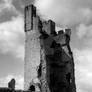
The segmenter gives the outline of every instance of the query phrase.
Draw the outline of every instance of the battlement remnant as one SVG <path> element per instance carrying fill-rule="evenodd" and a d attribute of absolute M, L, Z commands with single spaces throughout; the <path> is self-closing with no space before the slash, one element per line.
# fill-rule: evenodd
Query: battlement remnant
<path fill-rule="evenodd" d="M 25 70 L 24 77 L 24 89 L 26 90 L 30 90 L 28 89 L 34 90 L 35 88 L 35 92 L 37 91 L 42 92 L 76 92 L 75 80 L 74 67 L 74 62 L 72 52 L 69 43 L 70 43 L 71 29 L 67 29 L 58 31 L 58 33 L 56 32 L 55 27 L 55 22 L 54 22 L 51 20 L 46 21 L 42 21 L 36 12 L 36 7 L 32 5 L 30 5 L 25 7 L 25 37 L 26 35 L 25 44 L 25 65 L 24 72 Z"/>

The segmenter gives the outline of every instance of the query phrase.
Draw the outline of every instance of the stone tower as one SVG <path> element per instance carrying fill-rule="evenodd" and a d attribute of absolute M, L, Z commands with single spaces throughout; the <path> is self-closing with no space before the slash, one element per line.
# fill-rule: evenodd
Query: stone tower
<path fill-rule="evenodd" d="M 71 29 L 59 30 L 57 33 L 55 30 L 55 23 L 51 20 L 46 21 L 42 21 L 36 12 L 36 7 L 32 5 L 30 5 L 25 7 L 25 45 L 25 65 L 24 72 L 25 70 L 24 77 L 24 89 L 27 90 L 32 89 L 33 85 L 36 91 L 38 90 L 41 92 L 76 92 L 74 68 L 74 62 L 72 52 L 69 43 L 70 41 Z"/>

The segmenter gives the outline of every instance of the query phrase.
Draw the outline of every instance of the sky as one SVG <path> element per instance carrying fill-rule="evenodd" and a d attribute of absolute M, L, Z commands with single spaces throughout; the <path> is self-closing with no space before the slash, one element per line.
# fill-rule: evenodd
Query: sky
<path fill-rule="evenodd" d="M 92 48 L 92 0 L 0 0 L 0 86 L 2 87 L 7 86 L 7 84 L 10 80 L 11 78 L 15 78 L 16 80 L 16 89 L 23 89 L 23 82 L 24 76 L 23 78 L 24 72 L 24 43 L 25 39 L 24 26 L 24 9 L 25 5 L 28 5 L 33 3 L 37 8 L 38 14 L 39 15 L 44 19 L 51 19 L 54 21 L 55 21 L 57 27 L 64 27 L 62 28 L 68 27 L 72 29 L 71 40 L 70 44 L 73 52 L 75 65 L 75 76 L 76 80 L 77 92 L 92 92 Z"/>

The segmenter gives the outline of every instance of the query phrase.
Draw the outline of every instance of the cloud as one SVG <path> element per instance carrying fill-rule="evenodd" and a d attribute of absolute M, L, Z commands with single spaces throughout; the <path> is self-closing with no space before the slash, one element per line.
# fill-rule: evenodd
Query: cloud
<path fill-rule="evenodd" d="M 16 17 L 11 17 L 13 18 L 9 21 L 5 21 L 7 22 L 0 23 L 0 51 L 1 49 L 0 53 L 6 54 L 7 53 L 12 53 L 10 54 L 19 58 L 23 59 L 24 55 L 24 24 L 23 19 L 24 21 L 23 16 L 18 16 Z"/>
<path fill-rule="evenodd" d="M 57 0 L 59 1 L 55 0 L 35 0 L 35 4 L 37 7 L 38 11 L 42 17 L 49 19 L 53 19 L 57 24 L 66 25 L 73 26 L 80 23 L 85 23 L 87 24 L 91 22 L 92 18 L 92 0 L 87 1 L 85 0 L 80 0 L 82 1 L 78 0 Z"/>
<path fill-rule="evenodd" d="M 17 15 L 21 15 L 21 13 L 17 10 L 13 4 L 13 0 L 1 0 L 0 3 L 0 16 L 4 14 L 4 13 L 8 11 L 8 12 L 12 12 Z"/>
<path fill-rule="evenodd" d="M 1 0 L 0 2 L 0 6 L 3 6 L 1 7 L 0 8 L 1 10 L 5 8 L 11 9 L 13 7 L 12 4 L 13 0 Z"/>
<path fill-rule="evenodd" d="M 76 29 L 77 39 L 78 37 L 78 43 L 79 41 L 82 47 L 82 49 L 87 49 L 91 48 L 92 50 L 92 24 L 89 25 L 85 24 L 80 24 Z M 80 45 L 79 44 L 79 46 L 80 46 Z"/>
<path fill-rule="evenodd" d="M 16 83 L 15 88 L 18 89 L 23 89 L 24 82 L 24 78 L 20 75 L 16 76 L 18 75 L 8 75 L 8 76 L 1 78 L 0 79 L 0 87 L 8 87 L 8 83 L 13 77 L 16 81 Z"/>
<path fill-rule="evenodd" d="M 77 92 L 91 92 L 92 90 L 92 81 L 91 83 L 92 77 L 92 49 L 87 49 L 81 50 L 75 49 L 74 52 L 75 67 L 76 81 L 77 88 Z"/>
<path fill-rule="evenodd" d="M 22 1 L 24 4 L 25 5 L 33 4 L 34 2 L 34 0 L 22 0 Z"/>
<path fill-rule="evenodd" d="M 87 37 L 85 38 L 90 37 L 88 38 L 92 37 L 92 25 L 90 25 L 80 24 L 77 28 L 77 34 L 79 38 L 80 38 Z"/>

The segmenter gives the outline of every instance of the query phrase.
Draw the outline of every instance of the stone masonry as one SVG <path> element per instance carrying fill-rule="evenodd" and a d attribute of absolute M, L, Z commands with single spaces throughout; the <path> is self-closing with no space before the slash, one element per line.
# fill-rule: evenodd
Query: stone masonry
<path fill-rule="evenodd" d="M 24 77 L 24 89 L 27 90 L 33 90 L 41 92 L 76 92 L 75 79 L 74 68 L 74 64 L 73 55 L 69 44 L 70 40 L 71 33 L 71 29 L 60 30 L 57 32 L 56 33 L 55 27 L 55 23 L 51 20 L 45 21 L 41 20 L 36 11 L 36 7 L 32 5 L 29 5 L 25 7 L 25 65 L 24 72 L 25 70 Z"/>

